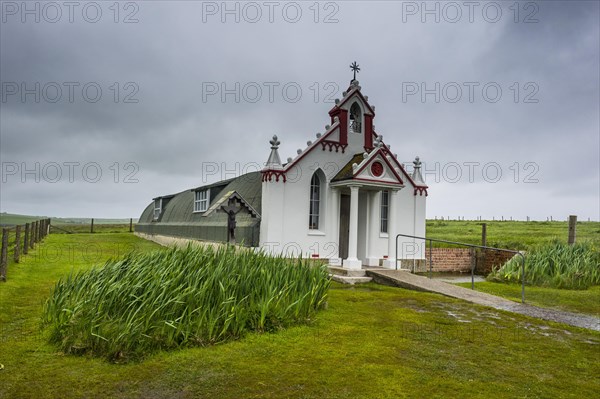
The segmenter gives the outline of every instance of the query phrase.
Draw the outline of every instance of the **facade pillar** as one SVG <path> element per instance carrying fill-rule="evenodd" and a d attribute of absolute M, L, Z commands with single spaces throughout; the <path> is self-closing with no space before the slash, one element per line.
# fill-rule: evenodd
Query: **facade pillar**
<path fill-rule="evenodd" d="M 375 244 L 379 236 L 380 230 L 380 219 L 379 210 L 381 198 L 381 191 L 373 191 L 369 193 L 368 214 L 368 240 L 367 257 L 366 262 L 367 266 L 379 266 L 380 259 L 375 250 Z"/>
<path fill-rule="evenodd" d="M 336 189 L 331 189 L 331 211 L 329 214 L 331 215 L 330 220 L 330 227 L 329 231 L 331 232 L 332 242 L 338 242 L 339 238 L 340 214 L 340 190 Z M 339 266 L 342 264 L 342 260 L 340 256 L 339 246 L 335 246 L 337 247 L 335 256 L 329 259 L 329 264 L 333 266 Z"/>
<path fill-rule="evenodd" d="M 351 195 L 350 198 L 349 232 L 348 253 L 348 258 L 343 261 L 343 267 L 349 269 L 361 269 L 363 263 L 357 258 L 358 236 L 358 210 L 359 190 L 359 186 L 350 186 Z"/>
<path fill-rule="evenodd" d="M 396 239 L 398 222 L 397 217 L 397 203 L 398 201 L 397 190 L 390 190 L 389 195 L 389 206 L 388 237 L 388 258 L 384 260 L 383 267 L 391 269 L 395 269 L 397 256 L 396 251 Z M 400 260 L 397 265 L 399 270 L 401 267 Z"/>

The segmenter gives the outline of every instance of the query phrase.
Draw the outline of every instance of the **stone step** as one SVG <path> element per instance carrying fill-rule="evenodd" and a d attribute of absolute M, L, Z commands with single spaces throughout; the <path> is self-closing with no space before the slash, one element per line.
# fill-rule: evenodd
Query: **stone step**
<path fill-rule="evenodd" d="M 351 269 L 347 269 L 342 267 L 336 266 L 329 266 L 328 269 L 331 274 L 340 276 L 355 277 L 362 277 L 366 276 L 366 271 L 362 269 L 356 269 L 358 270 Z"/>
<path fill-rule="evenodd" d="M 331 277 L 333 281 L 340 282 L 340 283 L 354 285 L 354 284 L 367 283 L 372 281 L 371 277 L 362 276 L 364 277 L 358 276 L 353 276 L 355 277 L 332 274 L 331 273 Z"/>

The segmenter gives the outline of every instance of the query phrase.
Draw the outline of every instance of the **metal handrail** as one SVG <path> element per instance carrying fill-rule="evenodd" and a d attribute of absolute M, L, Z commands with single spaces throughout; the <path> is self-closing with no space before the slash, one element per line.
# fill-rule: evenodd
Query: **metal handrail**
<path fill-rule="evenodd" d="M 522 275 L 521 290 L 521 295 L 522 303 L 525 303 L 525 256 L 519 251 L 504 249 L 481 245 L 463 243 L 439 239 L 435 239 L 410 235 L 401 234 L 397 234 L 395 240 L 395 269 L 398 270 L 398 237 L 404 237 L 429 241 L 430 261 L 430 267 L 429 271 L 431 279 L 432 267 L 432 242 L 437 242 L 450 244 L 463 246 L 473 248 L 487 249 L 496 251 L 512 253 L 521 256 Z M 471 267 L 472 289 L 474 289 L 474 265 Z"/>

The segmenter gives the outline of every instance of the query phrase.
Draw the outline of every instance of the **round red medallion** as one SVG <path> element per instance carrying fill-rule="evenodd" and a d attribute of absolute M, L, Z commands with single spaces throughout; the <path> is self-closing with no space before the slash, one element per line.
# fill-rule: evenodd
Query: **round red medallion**
<path fill-rule="evenodd" d="M 371 171 L 374 177 L 379 177 L 383 174 L 384 170 L 383 165 L 379 162 L 374 162 L 371 166 Z"/>

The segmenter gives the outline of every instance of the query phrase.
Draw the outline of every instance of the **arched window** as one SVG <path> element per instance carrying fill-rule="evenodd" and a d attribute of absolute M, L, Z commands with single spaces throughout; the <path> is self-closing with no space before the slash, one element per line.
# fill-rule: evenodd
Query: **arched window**
<path fill-rule="evenodd" d="M 311 179 L 310 188 L 310 197 L 309 220 L 309 229 L 316 230 L 319 228 L 320 216 L 320 209 L 322 197 L 321 192 L 321 180 L 319 176 L 318 171 L 313 174 Z"/>
<path fill-rule="evenodd" d="M 350 120 L 349 127 L 351 132 L 360 133 L 362 132 L 362 114 L 361 109 L 357 102 L 354 102 L 350 109 Z"/>

